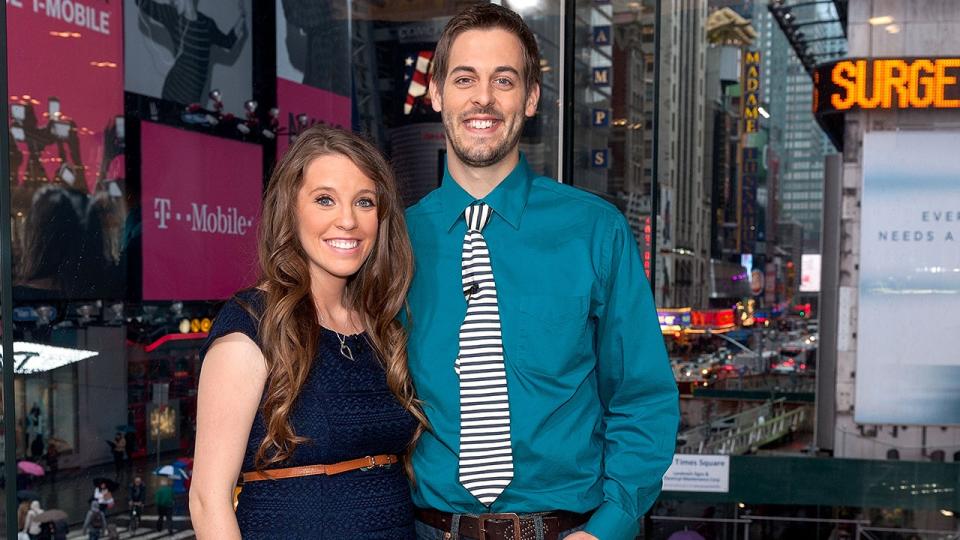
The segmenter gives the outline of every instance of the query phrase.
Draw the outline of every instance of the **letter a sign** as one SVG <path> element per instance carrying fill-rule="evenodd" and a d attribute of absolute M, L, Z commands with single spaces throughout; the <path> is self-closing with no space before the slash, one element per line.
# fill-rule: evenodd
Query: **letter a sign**
<path fill-rule="evenodd" d="M 607 25 L 603 26 L 597 26 L 592 28 L 593 42 L 594 46 L 607 46 L 611 45 L 611 26 Z"/>

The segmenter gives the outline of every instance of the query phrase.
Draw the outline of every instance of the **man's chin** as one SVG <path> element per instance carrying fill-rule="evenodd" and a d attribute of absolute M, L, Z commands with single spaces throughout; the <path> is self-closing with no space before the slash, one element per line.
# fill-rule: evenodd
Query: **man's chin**
<path fill-rule="evenodd" d="M 491 166 L 503 160 L 508 152 L 504 152 L 502 147 L 476 149 L 476 148 L 465 149 L 454 146 L 454 150 L 458 158 L 466 165 L 476 168 L 481 168 Z"/>

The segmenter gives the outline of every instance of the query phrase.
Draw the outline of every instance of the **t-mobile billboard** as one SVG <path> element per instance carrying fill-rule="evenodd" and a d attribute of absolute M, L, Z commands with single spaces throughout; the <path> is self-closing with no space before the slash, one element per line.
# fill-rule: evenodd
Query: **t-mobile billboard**
<path fill-rule="evenodd" d="M 14 294 L 18 300 L 66 298 L 112 298 L 122 296 L 125 272 L 126 245 L 121 241 L 127 210 L 124 198 L 123 48 L 122 7 L 120 3 L 99 2 L 6 0 L 8 57 L 10 153 L 2 158 L 9 159 L 11 208 L 13 217 Z"/>
<path fill-rule="evenodd" d="M 227 298 L 239 289 L 251 285 L 256 277 L 256 237 L 262 189 L 261 173 L 262 151 L 261 146 L 195 133 L 144 121 L 141 128 L 142 164 L 143 244 L 143 300 L 210 300 Z"/>

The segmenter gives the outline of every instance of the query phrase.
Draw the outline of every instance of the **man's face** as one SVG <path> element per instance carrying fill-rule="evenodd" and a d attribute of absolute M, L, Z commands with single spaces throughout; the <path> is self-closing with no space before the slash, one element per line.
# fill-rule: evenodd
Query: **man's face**
<path fill-rule="evenodd" d="M 441 91 L 435 84 L 431 84 L 430 89 L 433 108 L 441 114 L 447 138 L 455 157 L 465 165 L 477 168 L 491 166 L 501 161 L 516 149 L 525 118 L 535 115 L 540 92 L 539 85 L 529 89 L 525 88 L 523 46 L 515 35 L 499 28 L 465 31 L 454 40 L 450 49 L 447 74 Z"/>

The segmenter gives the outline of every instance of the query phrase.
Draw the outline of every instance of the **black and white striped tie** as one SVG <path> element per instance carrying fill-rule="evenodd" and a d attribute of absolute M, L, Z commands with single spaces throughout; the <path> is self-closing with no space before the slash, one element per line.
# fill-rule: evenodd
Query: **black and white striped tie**
<path fill-rule="evenodd" d="M 459 333 L 459 353 L 456 366 L 459 377 L 461 418 L 459 468 L 459 482 L 485 506 L 491 505 L 513 479 L 513 468 L 510 432 L 510 417 L 497 293 L 488 248 L 482 232 L 493 211 L 484 203 L 478 202 L 467 207 L 465 211 L 467 230 L 464 240 L 462 258 L 462 285 L 467 304 L 466 316 Z"/>

